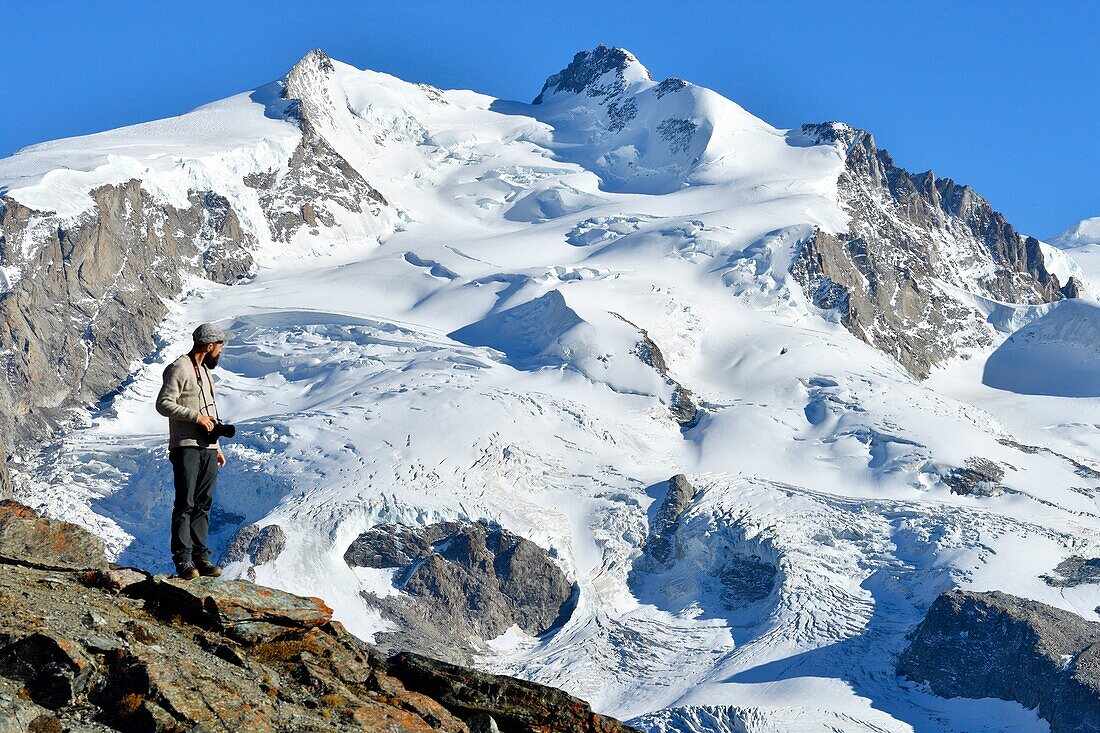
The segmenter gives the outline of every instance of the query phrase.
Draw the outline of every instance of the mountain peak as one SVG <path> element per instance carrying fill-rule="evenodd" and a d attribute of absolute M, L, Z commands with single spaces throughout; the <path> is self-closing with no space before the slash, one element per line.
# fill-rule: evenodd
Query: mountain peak
<path fill-rule="evenodd" d="M 1054 237 L 1050 239 L 1050 243 L 1062 249 L 1067 249 L 1095 244 L 1100 244 L 1100 217 L 1090 217 L 1077 222 Z"/>
<path fill-rule="evenodd" d="M 321 49 L 315 49 L 310 51 L 292 67 L 289 76 L 299 75 L 313 71 L 332 72 L 334 67 L 331 59 L 325 51 Z"/>
<path fill-rule="evenodd" d="M 541 104 L 554 95 L 561 93 L 583 94 L 593 97 L 612 97 L 622 93 L 631 83 L 642 81 L 652 81 L 652 75 L 630 51 L 601 44 L 593 50 L 578 52 L 567 67 L 547 79 L 539 95 L 533 100 L 532 104 Z"/>

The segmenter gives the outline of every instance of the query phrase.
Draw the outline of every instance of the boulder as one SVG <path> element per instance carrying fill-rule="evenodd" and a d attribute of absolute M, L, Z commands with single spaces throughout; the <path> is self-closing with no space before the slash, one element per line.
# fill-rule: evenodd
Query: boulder
<path fill-rule="evenodd" d="M 180 615 L 222 632 L 242 642 L 253 643 L 270 640 L 290 631 L 309 629 L 330 622 L 333 611 L 319 598 L 298 596 L 245 581 L 202 578 L 190 581 L 159 575 L 155 576 L 134 591 L 148 602 L 153 610 L 160 615 Z"/>
<path fill-rule="evenodd" d="M 228 544 L 225 551 L 223 561 L 231 562 L 249 561 L 253 567 L 275 561 L 286 547 L 286 535 L 282 528 L 275 524 L 267 525 L 262 528 L 255 524 L 248 524 L 240 528 Z"/>
<path fill-rule="evenodd" d="M 33 510 L 12 500 L 0 501 L 0 561 L 13 562 L 59 570 L 74 570 L 106 567 L 105 548 L 100 540 L 79 526 L 43 517 Z"/>

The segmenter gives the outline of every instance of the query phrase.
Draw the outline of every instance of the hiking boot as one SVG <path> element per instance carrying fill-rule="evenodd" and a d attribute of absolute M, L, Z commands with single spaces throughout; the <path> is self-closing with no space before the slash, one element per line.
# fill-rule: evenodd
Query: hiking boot
<path fill-rule="evenodd" d="M 177 569 L 177 575 L 180 579 L 187 580 L 191 580 L 196 578 L 199 576 L 199 572 L 195 567 L 185 566 Z"/>
<path fill-rule="evenodd" d="M 210 577 L 217 577 L 221 575 L 222 571 L 221 567 L 216 565 L 211 564 L 208 562 L 197 562 L 196 564 L 197 572 L 203 576 Z"/>

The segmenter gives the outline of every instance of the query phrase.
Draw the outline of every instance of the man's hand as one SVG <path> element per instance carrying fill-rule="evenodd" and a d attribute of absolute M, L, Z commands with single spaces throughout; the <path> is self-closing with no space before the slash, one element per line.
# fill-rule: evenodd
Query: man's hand
<path fill-rule="evenodd" d="M 226 464 L 226 458 L 223 452 L 219 449 L 217 452 L 217 465 L 220 467 L 224 467 Z"/>
<path fill-rule="evenodd" d="M 216 423 L 213 417 L 206 415 L 200 415 L 197 422 L 200 425 L 208 432 L 212 431 Z"/>

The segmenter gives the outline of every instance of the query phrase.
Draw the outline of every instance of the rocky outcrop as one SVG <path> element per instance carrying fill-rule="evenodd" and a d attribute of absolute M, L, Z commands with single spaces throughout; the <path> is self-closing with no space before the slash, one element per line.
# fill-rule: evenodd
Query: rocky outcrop
<path fill-rule="evenodd" d="M 48 569 L 69 570 L 97 567 L 105 567 L 103 542 L 82 528 L 72 524 L 59 522 L 40 517 L 32 510 L 14 501 L 0 501 L 0 562 L 26 564 Z"/>
<path fill-rule="evenodd" d="M 986 458 L 972 456 L 966 460 L 964 466 L 954 468 L 942 474 L 941 479 L 949 488 L 952 493 L 970 495 L 990 496 L 999 494 L 1004 490 L 1000 483 L 1005 474 L 1004 469 L 998 464 Z"/>
<path fill-rule="evenodd" d="M 193 730 L 279 732 L 365 731 L 465 733 L 469 731 L 599 731 L 627 733 L 633 729 L 593 713 L 586 703 L 553 688 L 481 673 L 409 654 L 388 660 L 346 632 L 321 601 L 237 581 L 210 579 L 187 582 L 120 568 L 45 569 L 58 553 L 69 556 L 86 549 L 76 528 L 39 517 L 28 508 L 6 503 L 7 516 L 44 523 L 54 540 L 26 562 L 8 562 L 23 546 L 0 532 L 0 731 L 150 731 L 176 733 Z"/>
<path fill-rule="evenodd" d="M 589 705 L 559 690 L 512 678 L 476 672 L 409 653 L 400 653 L 389 660 L 388 667 L 392 674 L 399 677 L 408 689 L 432 695 L 450 709 L 470 718 L 480 715 L 488 715 L 498 724 L 501 731 L 537 731 L 547 733 L 626 733 L 634 730 L 613 719 L 594 714 Z"/>
<path fill-rule="evenodd" d="M 675 379 L 670 375 L 667 363 L 662 351 L 649 335 L 647 330 L 638 326 L 619 314 L 615 313 L 616 317 L 637 329 L 641 337 L 632 352 L 645 364 L 659 373 L 673 390 L 669 408 L 672 417 L 680 426 L 682 430 L 689 430 L 697 425 L 703 414 L 692 391 Z"/>
<path fill-rule="evenodd" d="M 1026 707 L 1035 708 L 1050 724 L 1052 733 L 1077 733 L 1100 730 L 1100 624 L 1089 622 L 1074 613 L 999 592 L 976 593 L 956 589 L 940 596 L 933 604 L 899 660 L 898 674 L 928 685 L 937 694 L 944 697 L 997 698 L 1016 701 Z"/>
<path fill-rule="evenodd" d="M 381 598 L 364 591 L 363 598 L 395 622 L 399 631 L 378 636 L 379 643 L 385 648 L 418 650 L 447 660 L 466 661 L 478 642 L 496 638 L 514 625 L 531 635 L 541 635 L 562 624 L 573 611 L 576 590 L 547 552 L 538 546 L 497 526 L 486 523 L 447 522 L 417 528 L 391 524 L 374 527 L 356 538 L 343 556 L 350 567 L 394 569 L 393 583 L 402 593 Z"/>
<path fill-rule="evenodd" d="M 837 312 L 845 326 L 856 336 L 892 356 L 917 378 L 927 377 L 932 367 L 968 348 L 992 344 L 992 334 L 982 315 L 939 285 L 940 281 L 1001 302 L 1034 304 L 1058 300 L 1076 291 L 1072 286 L 1067 291 L 1046 268 L 1038 240 L 1020 235 L 988 202 L 968 187 L 929 172 L 914 175 L 897 166 L 869 133 L 838 123 L 804 125 L 791 139 L 793 144 L 833 144 L 844 154 L 845 166 L 837 184 L 840 201 L 850 217 L 848 232 L 836 236 L 820 230 L 800 247 L 789 269 L 816 306 Z"/>
<path fill-rule="evenodd" d="M 188 206 L 181 209 L 153 198 L 136 179 L 121 184 L 101 186 L 90 193 L 95 207 L 72 222 L 28 208 L 8 196 L 0 200 L 0 264 L 20 274 L 0 296 L 0 366 L 7 380 L 0 401 L 6 403 L 0 428 L 10 451 L 27 441 L 48 435 L 65 421 L 69 409 L 93 403 L 118 388 L 128 376 L 131 363 L 154 350 L 153 332 L 167 311 L 166 300 L 179 296 L 189 275 L 199 275 L 230 284 L 250 272 L 252 241 L 226 199 L 210 191 L 190 193 Z"/>
<path fill-rule="evenodd" d="M 678 474 L 667 481 L 667 492 L 650 524 L 650 533 L 644 549 L 645 553 L 659 563 L 667 562 L 673 555 L 675 549 L 674 542 L 681 515 L 686 511 L 696 496 L 696 491 L 684 474 Z"/>
<path fill-rule="evenodd" d="M 1100 584 L 1100 557 L 1088 558 L 1080 556 L 1070 556 L 1061 562 L 1054 568 L 1052 573 L 1042 576 L 1043 580 L 1050 586 L 1063 588 L 1089 584 Z"/>
<path fill-rule="evenodd" d="M 223 558 L 223 563 L 248 562 L 249 566 L 246 572 L 249 580 L 255 580 L 255 567 L 275 561 L 286 547 L 286 534 L 278 524 L 267 525 L 262 528 L 254 524 L 249 524 L 240 528 L 227 545 Z"/>

